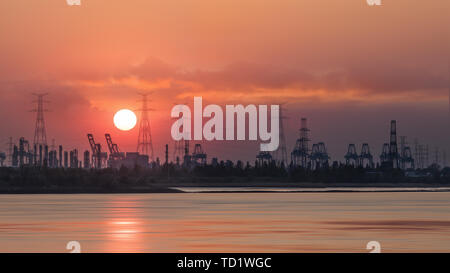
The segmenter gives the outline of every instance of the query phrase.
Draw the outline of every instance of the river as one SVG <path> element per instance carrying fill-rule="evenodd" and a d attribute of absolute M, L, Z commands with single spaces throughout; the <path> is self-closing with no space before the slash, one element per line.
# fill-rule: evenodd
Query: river
<path fill-rule="evenodd" d="M 264 193 L 198 193 L 154 194 L 59 194 L 25 195 L 0 195 L 0 252 L 70 252 L 65 248 L 69 241 L 79 241 L 82 252 L 368 252 L 365 247 L 370 240 L 380 242 L 382 252 L 450 252 L 450 192 L 324 192 L 310 193 L 269 192 Z"/>

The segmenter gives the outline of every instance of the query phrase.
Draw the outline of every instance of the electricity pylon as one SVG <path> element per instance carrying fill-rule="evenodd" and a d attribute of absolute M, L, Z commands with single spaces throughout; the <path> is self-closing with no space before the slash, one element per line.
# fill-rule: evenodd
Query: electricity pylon
<path fill-rule="evenodd" d="M 44 112 L 48 112 L 47 111 L 44 107 L 44 103 L 46 103 L 49 101 L 44 101 L 44 97 L 48 95 L 48 93 L 33 93 L 33 96 L 37 96 L 37 100 L 32 101 L 36 103 L 37 103 L 37 108 L 32 110 L 31 112 L 36 112 L 37 114 L 35 130 L 34 139 L 34 145 L 40 146 L 39 145 L 43 146 L 47 145 L 47 140 L 45 124 L 44 116 Z"/>
<path fill-rule="evenodd" d="M 142 108 L 137 110 L 141 112 L 140 120 L 139 135 L 138 139 L 137 152 L 141 153 L 141 154 L 149 156 L 150 161 L 154 162 L 154 157 L 152 139 L 151 130 L 148 112 L 153 109 L 148 108 L 148 97 L 151 93 L 139 93 L 142 97 Z"/>

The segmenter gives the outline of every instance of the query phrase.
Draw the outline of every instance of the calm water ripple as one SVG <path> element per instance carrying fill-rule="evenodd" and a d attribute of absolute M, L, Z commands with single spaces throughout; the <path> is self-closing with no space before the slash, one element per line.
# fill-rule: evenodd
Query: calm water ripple
<path fill-rule="evenodd" d="M 368 241 L 380 241 L 383 252 L 450 252 L 450 192 L 383 192 L 375 193 L 351 192 L 347 193 L 204 193 L 158 194 L 12 195 L 0 195 L 0 252 L 68 252 L 65 245 L 70 241 L 80 241 L 82 252 L 367 252 L 366 245 Z"/>

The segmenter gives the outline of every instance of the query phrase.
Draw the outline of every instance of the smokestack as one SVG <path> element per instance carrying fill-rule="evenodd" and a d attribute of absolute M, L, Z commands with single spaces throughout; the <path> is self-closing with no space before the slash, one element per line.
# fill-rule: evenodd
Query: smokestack
<path fill-rule="evenodd" d="M 71 151 L 70 152 L 70 168 L 78 168 L 79 166 L 78 161 L 79 163 L 78 156 L 78 151 L 79 150 L 75 149 Z"/>
<path fill-rule="evenodd" d="M 64 151 L 64 168 L 68 168 L 68 152 L 66 151 Z"/>
<path fill-rule="evenodd" d="M 13 148 L 12 161 L 12 166 L 14 167 L 18 167 L 19 161 L 19 150 L 17 146 L 15 144 Z"/>
<path fill-rule="evenodd" d="M 34 151 L 33 158 L 33 165 L 37 166 L 38 165 L 37 162 L 37 144 L 34 144 L 34 148 L 33 153 Z"/>
<path fill-rule="evenodd" d="M 59 147 L 59 167 L 61 168 L 63 165 L 63 148 L 61 144 Z"/>
<path fill-rule="evenodd" d="M 45 148 L 44 157 L 44 166 L 46 167 L 48 166 L 49 152 L 48 145 L 45 145 L 44 150 Z"/>
<path fill-rule="evenodd" d="M 53 152 L 53 168 L 57 168 L 58 166 L 58 161 L 57 152 L 55 149 Z"/>
<path fill-rule="evenodd" d="M 165 164 L 168 165 L 168 144 L 166 144 L 165 147 Z"/>
<path fill-rule="evenodd" d="M 390 137 L 389 153 L 390 161 L 391 159 L 393 166 L 391 167 L 395 168 L 398 168 L 398 154 L 397 135 L 396 124 L 396 120 L 392 120 L 391 122 Z"/>
<path fill-rule="evenodd" d="M 24 140 L 25 142 L 24 138 L 20 138 L 19 145 L 19 165 L 21 168 L 24 164 Z"/>
<path fill-rule="evenodd" d="M 43 149 L 42 145 L 39 145 L 39 166 L 42 166 L 43 154 Z"/>
<path fill-rule="evenodd" d="M 84 167 L 85 169 L 89 169 L 90 167 L 90 153 L 87 149 L 84 153 Z"/>

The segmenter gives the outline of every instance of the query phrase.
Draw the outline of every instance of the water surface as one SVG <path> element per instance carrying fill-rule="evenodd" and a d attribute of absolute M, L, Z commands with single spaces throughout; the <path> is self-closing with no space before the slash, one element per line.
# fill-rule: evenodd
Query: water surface
<path fill-rule="evenodd" d="M 366 245 L 368 241 L 380 241 L 383 252 L 450 252 L 450 192 L 370 192 L 320 193 L 192 193 L 170 194 L 84 194 L 42 195 L 0 195 L 0 252 L 67 252 L 66 245 L 68 241 L 79 241 L 83 252 L 367 252 Z"/>

